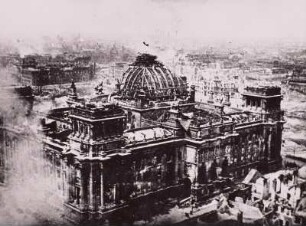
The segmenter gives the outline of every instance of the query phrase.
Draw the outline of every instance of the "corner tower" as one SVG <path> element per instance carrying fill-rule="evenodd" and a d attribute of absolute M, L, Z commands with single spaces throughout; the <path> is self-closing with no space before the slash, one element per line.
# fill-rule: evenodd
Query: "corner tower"
<path fill-rule="evenodd" d="M 73 108 L 70 116 L 72 123 L 72 133 L 70 137 L 71 147 L 76 151 L 87 157 L 93 157 L 102 156 L 113 149 L 121 147 L 123 140 L 122 136 L 125 128 L 125 123 L 126 117 L 123 110 L 117 106 L 110 104 L 98 107 L 92 104 L 88 104 L 85 106 L 78 106 Z"/>
<path fill-rule="evenodd" d="M 263 121 L 271 120 L 274 121 L 278 121 L 282 120 L 283 116 L 283 112 L 281 109 L 281 99 L 282 101 L 281 89 L 280 87 L 270 86 L 260 86 L 258 87 L 247 87 L 246 86 L 245 91 L 242 95 L 243 95 L 244 104 L 247 109 L 248 110 L 255 113 L 259 113 L 260 114 Z"/>
<path fill-rule="evenodd" d="M 264 148 L 266 160 L 267 165 L 262 167 L 267 169 L 265 170 L 273 170 L 279 168 L 281 164 L 281 151 L 282 137 L 283 125 L 285 122 L 283 117 L 285 112 L 281 108 L 281 103 L 282 97 L 281 92 L 281 88 L 276 86 L 256 86 L 252 87 L 246 87 L 243 96 L 244 104 L 247 111 L 254 117 L 258 117 L 262 120 L 263 130 L 263 134 L 265 147 Z"/>
<path fill-rule="evenodd" d="M 69 144 L 70 149 L 65 151 L 68 169 L 68 197 L 65 203 L 67 217 L 71 219 L 80 219 L 76 221 L 94 218 L 104 206 L 104 201 L 105 197 L 104 192 L 104 162 L 109 159 L 109 156 L 116 155 L 118 151 L 124 144 L 123 132 L 125 128 L 126 121 L 126 117 L 123 110 L 116 105 L 110 104 L 98 107 L 92 104 L 88 104 L 83 106 L 75 106 L 72 110 L 70 116 L 72 127 L 72 132 L 69 137 Z"/>

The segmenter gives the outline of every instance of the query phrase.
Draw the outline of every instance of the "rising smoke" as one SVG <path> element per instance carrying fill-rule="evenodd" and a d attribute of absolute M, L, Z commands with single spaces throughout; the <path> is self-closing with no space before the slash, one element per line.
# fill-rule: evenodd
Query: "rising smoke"
<path fill-rule="evenodd" d="M 58 189 L 58 182 L 55 174 L 50 173 L 52 165 L 45 161 L 43 157 L 41 136 L 39 130 L 40 126 L 39 119 L 35 114 L 28 114 L 29 104 L 17 95 L 14 87 L 7 87 L 7 82 L 0 84 L 1 88 L 0 95 L 0 115 L 2 119 L 2 127 L 7 128 L 1 137 L 1 150 L 0 154 L 4 155 L 5 168 L 6 174 L 4 185 L 0 185 L 0 225 L 54 225 L 64 224 L 61 207 L 63 207 L 62 193 Z"/>

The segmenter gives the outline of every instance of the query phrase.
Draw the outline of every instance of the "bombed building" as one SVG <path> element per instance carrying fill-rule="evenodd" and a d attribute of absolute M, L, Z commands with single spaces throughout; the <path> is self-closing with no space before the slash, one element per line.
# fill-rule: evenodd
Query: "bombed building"
<path fill-rule="evenodd" d="M 47 85 L 58 84 L 70 83 L 72 80 L 76 82 L 89 81 L 93 79 L 95 72 L 95 63 L 91 62 L 91 58 L 92 57 L 78 54 L 62 54 L 54 57 L 47 55 L 28 55 L 21 59 L 20 67 L 19 67 L 21 75 L 20 82 L 24 85 L 38 86 L 38 87 Z"/>
<path fill-rule="evenodd" d="M 5 183 L 6 178 L 10 170 L 11 170 L 10 163 L 15 151 L 19 138 L 24 136 L 27 137 L 28 135 L 22 125 L 25 121 L 24 119 L 28 117 L 31 113 L 33 105 L 34 98 L 32 90 L 30 86 L 22 87 L 18 86 L 12 87 L 1 87 L 0 96 L 0 136 L 1 143 L 0 156 L 0 184 Z"/>
<path fill-rule="evenodd" d="M 277 169 L 281 166 L 281 149 L 283 122 L 283 112 L 281 108 L 281 90 L 277 87 L 247 87 L 243 93 L 244 105 L 243 109 L 232 109 L 228 106 L 196 103 L 194 99 L 195 91 L 193 86 L 189 87 L 185 79 L 174 75 L 154 56 L 144 54 L 139 56 L 123 75 L 123 82 L 117 85 L 117 90 L 107 102 L 97 98 L 85 101 L 77 97 L 77 88 L 73 84 L 67 108 L 52 109 L 42 122 L 43 158 L 48 162 L 47 167 L 48 176 L 54 178 L 62 197 L 66 217 L 74 222 L 114 220 L 121 221 L 132 221 L 150 217 L 144 207 L 162 200 L 172 199 L 176 202 L 188 198 L 199 204 L 225 190 L 229 191 L 234 183 L 248 174 L 250 169 L 255 168 L 262 172 L 268 172 Z M 10 136 L 9 124 L 1 127 L 2 139 L 1 152 L 14 152 L 13 148 L 5 145 Z M 148 211 L 157 214 L 157 209 Z M 19 139 L 25 136 L 20 135 Z"/>

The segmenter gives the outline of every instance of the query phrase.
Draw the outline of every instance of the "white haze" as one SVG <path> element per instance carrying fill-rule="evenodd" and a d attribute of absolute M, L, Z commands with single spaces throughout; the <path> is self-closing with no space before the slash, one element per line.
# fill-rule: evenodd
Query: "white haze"
<path fill-rule="evenodd" d="M 145 40 L 152 41 L 157 40 L 166 45 L 179 45 L 183 43 L 188 44 L 208 41 L 245 42 L 260 41 L 258 42 L 289 41 L 302 42 L 306 40 L 306 0 L 194 0 L 188 1 L 176 0 L 0 0 L 0 38 L 16 40 L 30 39 L 38 41 L 42 36 L 54 36 L 61 35 L 66 36 L 79 34 L 84 37 L 92 37 L 123 42 L 136 42 Z"/>
<path fill-rule="evenodd" d="M 9 168 L 8 174 L 5 181 L 5 185 L 0 186 L 0 226 L 13 225 L 55 225 L 62 224 L 62 210 L 56 208 L 63 208 L 63 201 L 61 196 L 57 189 L 56 176 L 53 174 L 51 175 L 46 172 L 48 163 L 43 159 L 42 142 L 37 138 L 42 135 L 38 132 L 39 124 L 39 118 L 34 116 L 26 116 L 27 112 L 27 108 L 15 92 L 13 88 L 3 87 L 7 85 L 7 81 L 0 80 L 0 115 L 4 117 L 4 125 L 9 125 L 9 129 L 20 130 L 21 134 L 17 135 L 18 141 L 14 150 L 8 150 L 9 159 L 5 159 L 7 168 Z M 29 137 L 24 137 L 23 134 L 29 134 Z M 6 142 L 1 140 L 0 142 L 6 145 Z M 2 72 L 8 75 L 8 71 Z"/>
<path fill-rule="evenodd" d="M 0 216 L 0 225 L 52 225 L 63 224 L 62 217 L 62 201 L 58 195 L 57 197 L 57 189 L 55 179 L 45 174 L 45 162 L 42 157 L 41 145 L 30 140 L 26 140 L 18 144 L 13 156 L 10 168 L 10 172 L 6 187 L 3 187 L 1 193 Z"/>

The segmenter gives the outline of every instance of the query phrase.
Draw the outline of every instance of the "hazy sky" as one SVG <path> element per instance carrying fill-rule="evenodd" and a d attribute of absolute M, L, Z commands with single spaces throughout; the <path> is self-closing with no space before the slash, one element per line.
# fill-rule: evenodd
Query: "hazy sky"
<path fill-rule="evenodd" d="M 243 41 L 285 39 L 296 41 L 306 41 L 306 0 L 175 0 L 0 0 L 0 37 L 9 38 L 38 38 L 45 35 L 50 35 L 54 36 L 60 34 L 66 35 L 75 34 L 122 41 L 128 39 L 139 40 L 158 39 L 168 42 L 172 40 L 196 41 L 207 40 L 236 41 Z"/>

